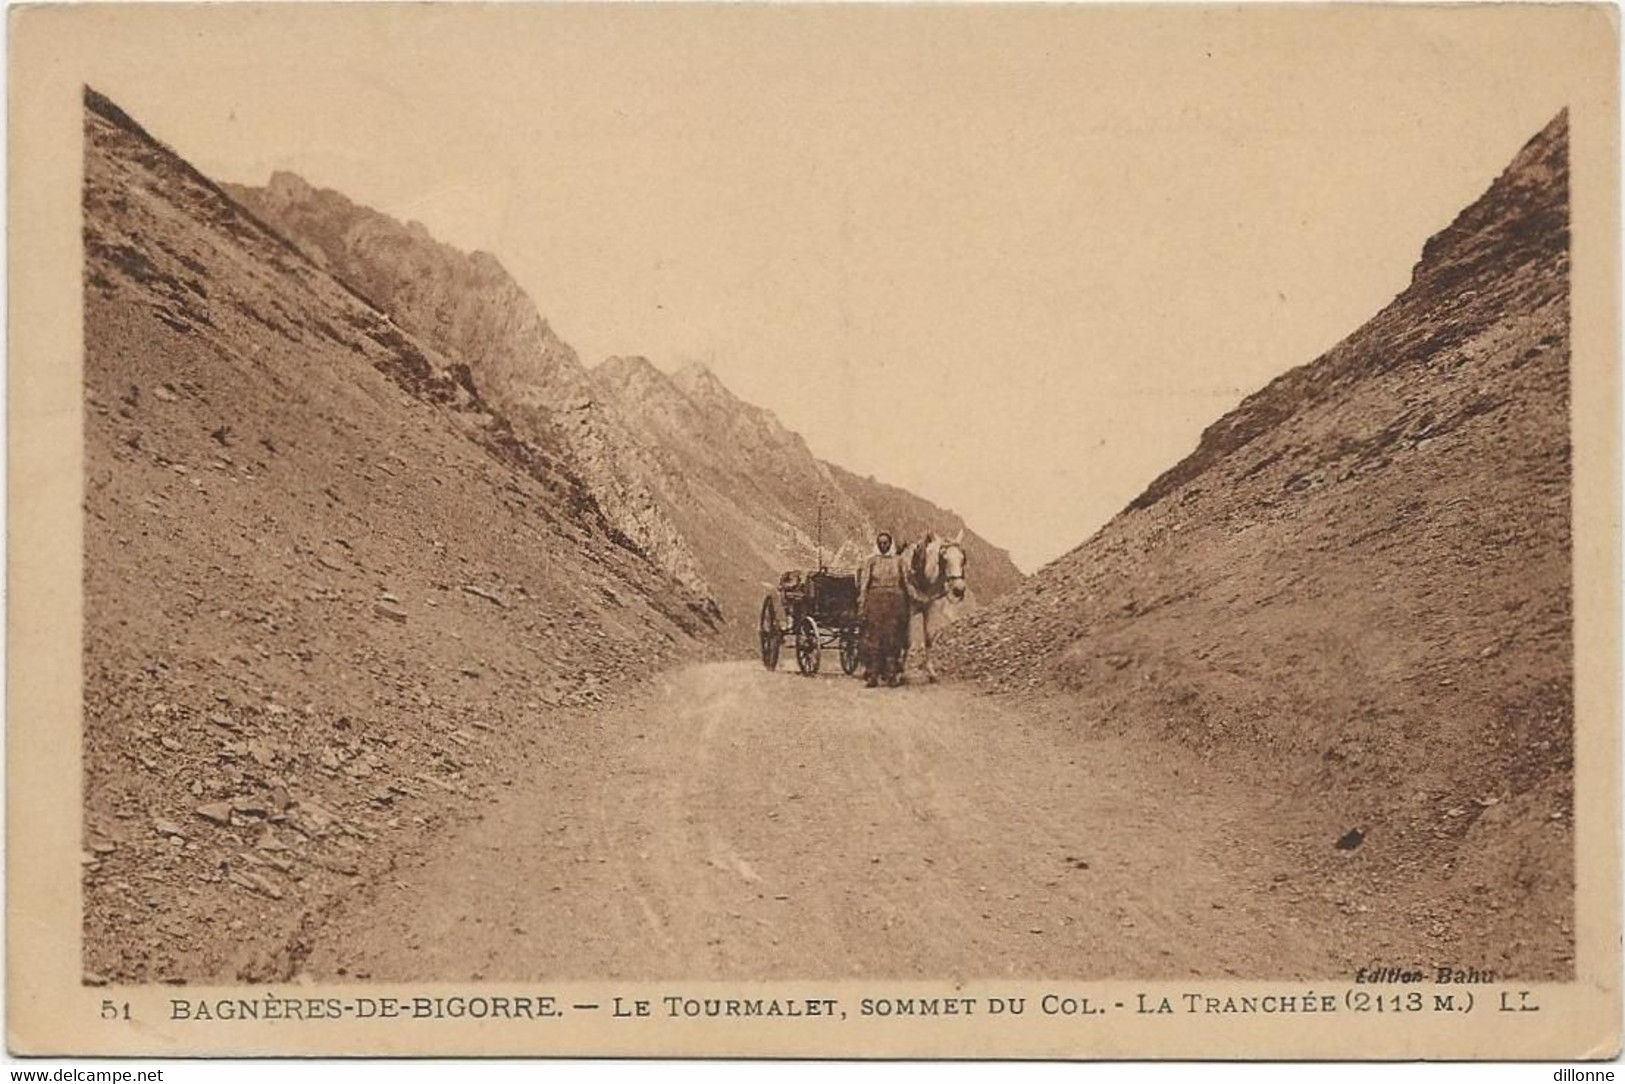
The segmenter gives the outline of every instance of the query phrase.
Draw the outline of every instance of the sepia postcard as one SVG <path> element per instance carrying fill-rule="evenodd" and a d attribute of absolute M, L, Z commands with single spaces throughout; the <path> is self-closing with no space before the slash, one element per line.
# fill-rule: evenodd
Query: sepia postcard
<path fill-rule="evenodd" d="M 10 9 L 7 832 L 8 1048 L 16 1055 L 501 1055 L 909 1058 L 1602 1059 L 1620 1054 L 1620 287 L 1618 10 L 1600 5 L 463 4 L 24 5 Z"/>

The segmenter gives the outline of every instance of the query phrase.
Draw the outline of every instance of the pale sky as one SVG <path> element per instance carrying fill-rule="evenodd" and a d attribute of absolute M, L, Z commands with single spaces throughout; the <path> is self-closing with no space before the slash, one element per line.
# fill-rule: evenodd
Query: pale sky
<path fill-rule="evenodd" d="M 1030 571 L 1081 542 L 1194 445 L 1202 428 L 1279 373 L 1312 359 L 1372 315 L 1406 284 L 1423 242 L 1482 192 L 1523 143 L 1579 93 L 1574 31 L 1526 10 L 907 7 L 781 8 L 459 6 L 373 10 L 220 7 L 181 15 L 137 4 L 91 82 L 210 176 L 255 184 L 282 168 L 398 217 L 420 219 L 439 240 L 495 253 L 589 366 L 612 354 L 641 353 L 665 368 L 701 358 L 739 395 L 773 410 L 821 456 L 950 506 Z"/>

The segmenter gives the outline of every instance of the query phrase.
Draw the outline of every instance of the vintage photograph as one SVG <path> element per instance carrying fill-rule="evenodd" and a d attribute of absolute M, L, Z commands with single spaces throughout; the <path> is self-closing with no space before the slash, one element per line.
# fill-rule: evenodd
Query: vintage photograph
<path fill-rule="evenodd" d="M 1575 245 L 1619 246 L 1574 226 L 1578 110 L 1614 109 L 1613 48 L 1574 62 L 1575 8 L 1544 21 L 1369 9 L 815 6 L 153 7 L 73 73 L 82 349 L 75 436 L 82 536 L 56 544 L 76 579 L 79 695 L 78 778 L 60 781 L 78 825 L 78 983 L 88 991 L 165 986 L 171 1021 L 232 1001 L 187 1000 L 186 989 L 385 984 L 989 982 L 1332 983 L 1389 992 L 1573 983 L 1587 965 L 1577 940 L 1577 584 L 1607 609 L 1618 586 L 1577 572 Z M 865 1015 L 951 1010 L 902 995 L 862 1001 Z M 712 994 L 689 1017 L 767 1013 Z M 1590 361 L 1613 388 L 1617 343 Z M 185 63 L 158 57 L 182 27 Z"/>

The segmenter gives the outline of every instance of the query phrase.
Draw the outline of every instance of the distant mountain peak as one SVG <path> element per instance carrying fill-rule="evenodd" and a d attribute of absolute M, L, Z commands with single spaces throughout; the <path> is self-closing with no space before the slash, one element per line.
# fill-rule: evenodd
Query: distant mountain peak
<path fill-rule="evenodd" d="M 277 170 L 272 172 L 267 184 L 267 189 L 274 195 L 298 198 L 305 198 L 316 193 L 317 189 L 297 173 L 286 170 Z"/>
<path fill-rule="evenodd" d="M 652 409 L 693 411 L 693 405 L 686 393 L 679 389 L 670 377 L 642 355 L 621 355 L 606 358 L 591 370 L 590 375 L 594 383 L 620 401 L 623 408 L 639 412 Z"/>
<path fill-rule="evenodd" d="M 634 375 L 646 376 L 651 375 L 658 376 L 663 380 L 667 379 L 664 374 L 645 357 L 638 355 L 617 355 L 605 358 L 593 369 L 596 373 L 621 379 Z"/>
<path fill-rule="evenodd" d="M 671 379 L 685 394 L 700 401 L 711 401 L 734 402 L 738 400 L 707 365 L 697 360 L 687 362 L 673 373 Z"/>
<path fill-rule="evenodd" d="M 494 275 L 509 276 L 506 268 L 497 256 L 485 250 L 475 250 L 469 254 L 469 260 L 476 268 Z"/>

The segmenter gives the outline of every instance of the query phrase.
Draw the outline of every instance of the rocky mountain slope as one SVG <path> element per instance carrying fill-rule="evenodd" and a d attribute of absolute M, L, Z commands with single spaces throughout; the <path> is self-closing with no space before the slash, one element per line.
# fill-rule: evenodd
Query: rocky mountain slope
<path fill-rule="evenodd" d="M 932 529 L 951 535 L 965 526 L 959 516 L 911 494 L 858 476 L 815 458 L 801 436 L 785 428 L 771 412 L 739 400 L 703 365 L 691 364 L 668 376 L 642 357 L 610 358 L 592 371 L 596 384 L 648 445 L 659 448 L 668 467 L 657 483 L 685 534 L 692 539 L 726 612 L 744 615 L 742 633 L 754 636 L 754 618 L 763 596 L 784 569 L 815 566 L 821 533 L 823 560 L 831 568 L 854 567 L 870 550 L 875 533 L 884 527 L 900 538 L 914 538 Z M 1006 553 L 966 530 L 973 586 L 982 600 L 995 598 L 1021 579 Z"/>
<path fill-rule="evenodd" d="M 435 241 L 419 223 L 402 224 L 330 190 L 317 190 L 292 173 L 278 172 L 263 189 L 228 185 L 229 194 L 288 238 L 312 259 L 380 308 L 398 327 L 467 365 L 482 395 L 504 412 L 524 438 L 560 449 L 614 526 L 705 605 L 714 606 L 691 547 L 644 482 L 653 469 L 645 449 L 628 434 L 614 413 L 599 402 L 577 355 L 554 332 L 496 258 L 485 252 L 467 254 Z"/>
<path fill-rule="evenodd" d="M 1275 770 L 1284 816 L 1316 810 L 1305 844 L 1351 894 L 1380 883 L 1391 907 L 1406 885 L 1441 885 L 1455 911 L 1479 916 L 1477 957 L 1507 973 L 1556 978 L 1572 969 L 1572 823 L 1573 698 L 1570 505 L 1567 115 L 1537 134 L 1479 200 L 1425 246 L 1409 287 L 1365 325 L 1316 361 L 1283 375 L 1211 426 L 1195 449 L 1091 539 L 949 633 L 942 664 L 999 690 L 1058 690 L 1074 699 L 1080 721 L 1149 731 Z M 1395 921 L 1430 922 L 1422 911 Z"/>
<path fill-rule="evenodd" d="M 829 468 L 837 483 L 863 511 L 870 524 L 889 526 L 900 538 L 919 538 L 929 530 L 950 538 L 962 532 L 971 586 L 975 599 L 981 602 L 994 601 L 1022 583 L 1023 577 L 1004 550 L 992 544 L 968 527 L 962 517 L 951 511 L 942 509 L 906 490 L 868 477 L 861 477 L 832 464 Z"/>
<path fill-rule="evenodd" d="M 699 651 L 710 638 L 710 613 L 627 542 L 564 444 L 521 436 L 510 416 L 479 393 L 466 357 L 414 336 L 313 263 L 102 97 L 87 91 L 85 121 L 84 900 L 85 963 L 90 981 L 277 980 L 296 974 L 315 924 L 360 881 L 387 873 L 399 848 L 472 811 L 506 781 L 537 735 L 606 700 L 637 675 Z"/>
<path fill-rule="evenodd" d="M 610 358 L 589 371 L 539 316 L 533 303 L 492 257 L 483 253 L 467 255 L 436 241 L 418 224 L 404 224 L 289 174 L 277 172 L 264 188 L 231 186 L 231 193 L 318 262 L 380 306 L 402 327 L 452 356 L 467 359 L 480 392 L 511 416 L 520 433 L 563 452 L 617 527 L 695 594 L 718 604 L 736 648 L 753 639 L 760 600 L 785 568 L 811 567 L 818 560 L 819 508 L 822 501 L 824 556 L 830 567 L 848 567 L 861 559 L 880 525 L 911 536 L 932 528 L 951 533 L 964 525 L 959 517 L 909 494 L 849 474 L 815 459 L 801 436 L 785 428 L 772 413 L 736 398 L 706 367 L 694 363 L 669 376 L 641 357 Z M 1021 578 L 1007 554 L 976 536 L 972 538 L 973 584 L 979 599 L 995 598 Z"/>

